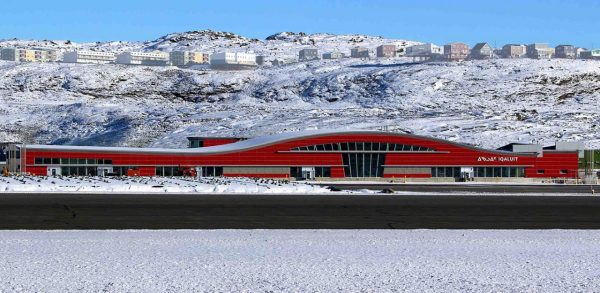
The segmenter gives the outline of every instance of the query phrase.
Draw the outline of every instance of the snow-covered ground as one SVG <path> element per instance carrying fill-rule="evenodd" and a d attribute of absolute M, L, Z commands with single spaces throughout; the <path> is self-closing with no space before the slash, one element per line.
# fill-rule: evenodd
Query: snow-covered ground
<path fill-rule="evenodd" d="M 0 193 L 120 193 L 167 193 L 171 194 L 186 193 L 196 193 L 200 194 L 221 193 L 267 194 L 271 193 L 282 194 L 321 194 L 325 193 L 340 194 L 358 194 L 367 195 L 382 194 L 380 190 L 363 189 L 359 190 L 332 192 L 330 189 L 312 184 L 328 182 L 307 181 L 291 182 L 282 180 L 220 177 L 211 178 L 171 177 L 106 177 L 84 176 L 46 176 L 12 175 L 8 177 L 0 177 Z M 523 196 L 523 193 L 512 193 L 475 192 L 453 191 L 450 187 L 448 191 L 436 192 L 394 191 L 393 193 L 399 195 L 443 195 L 454 194 L 478 196 Z M 482 183 L 468 183 L 469 186 L 502 185 L 547 186 L 552 184 L 546 183 Z M 527 195 L 548 196 L 578 196 L 592 194 L 592 190 L 585 193 L 536 193 Z M 389 183 L 387 182 L 376 182 L 336 181 L 328 183 L 332 185 L 355 183 L 367 184 Z M 460 186 L 466 183 L 422 182 L 409 184 L 437 185 L 435 184 Z M 389 186 L 390 190 L 401 188 L 404 183 L 396 183 L 397 187 L 393 185 Z"/>
<path fill-rule="evenodd" d="M 206 231 L 0 231 L 0 291 L 13 292 L 596 292 L 600 290 L 600 231 L 544 231 L 411 230 L 405 231 L 381 230 L 370 231 L 362 230 L 331 231 L 325 230 L 265 231 L 210 230 Z"/>
<path fill-rule="evenodd" d="M 0 141 L 19 141 L 28 143 L 127 146 L 184 147 L 188 136 L 235 136 L 250 137 L 287 131 L 311 129 L 387 129 L 391 131 L 408 132 L 493 148 L 512 142 L 536 142 L 550 144 L 557 140 L 586 140 L 588 147 L 600 147 L 600 62 L 580 60 L 513 60 L 499 59 L 486 61 L 414 63 L 408 58 L 376 59 L 366 60 L 345 58 L 340 60 L 322 60 L 297 63 L 279 67 L 265 66 L 253 71 L 215 71 L 202 68 L 198 70 L 160 67 L 47 63 L 41 64 L 0 61 Z M 268 40 L 254 40 L 227 33 L 201 31 L 169 35 L 153 41 L 133 43 L 120 42 L 77 44 L 53 41 L 0 40 L 0 46 L 31 45 L 56 47 L 65 50 L 79 47 L 118 51 L 134 49 L 167 51 L 179 49 L 218 50 L 251 50 L 271 57 L 295 56 L 300 49 L 314 45 L 322 51 L 337 49 L 347 53 L 352 46 L 363 45 L 371 48 L 386 43 L 409 44 L 413 42 L 371 36 L 318 34 L 308 35 L 284 33 L 273 36 Z"/>
<path fill-rule="evenodd" d="M 557 140 L 586 140 L 589 147 L 600 147 L 600 95 L 600 62 L 576 60 L 502 60 L 412 64 L 406 60 L 346 60 L 316 61 L 279 67 L 237 72 L 196 71 L 187 69 L 138 67 L 114 65 L 44 64 L 20 64 L 0 61 L 0 141 L 20 141 L 34 143 L 124 146 L 186 147 L 186 136 L 235 136 L 250 137 L 288 131 L 312 129 L 381 129 L 385 127 L 390 131 L 408 132 L 493 148 L 512 142 L 539 142 L 550 145 Z"/>
<path fill-rule="evenodd" d="M 291 194 L 306 193 L 326 193 L 331 191 L 325 188 L 301 183 L 287 183 L 282 181 L 263 179 L 233 178 L 201 178 L 197 179 L 186 177 L 88 177 L 66 176 L 49 177 L 41 176 L 12 176 L 10 177 L 0 177 L 0 193 L 5 192 L 73 192 L 84 193 L 94 192 L 101 193 L 105 192 L 114 193 L 242 193 L 287 193 Z"/>

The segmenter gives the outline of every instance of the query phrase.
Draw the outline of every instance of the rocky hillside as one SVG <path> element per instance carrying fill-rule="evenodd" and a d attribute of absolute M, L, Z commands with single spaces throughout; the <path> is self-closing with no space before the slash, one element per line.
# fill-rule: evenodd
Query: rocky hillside
<path fill-rule="evenodd" d="M 387 129 L 391 131 L 403 131 L 470 143 L 486 147 L 495 147 L 514 141 L 551 143 L 556 140 L 584 139 L 589 146 L 600 147 L 600 62 L 576 60 L 503 60 L 413 64 L 406 58 L 385 60 L 328 60 L 299 63 L 281 67 L 266 67 L 251 71 L 228 72 L 120 65 L 42 64 L 22 64 L 0 61 L 0 139 L 40 143 L 103 145 L 180 147 L 185 145 L 185 137 L 191 135 L 231 135 L 252 136 L 292 130 L 327 128 Z M 225 34 L 213 36 L 218 40 L 249 44 L 266 50 L 271 42 L 279 42 L 295 49 L 305 44 L 307 35 L 286 33 L 272 36 L 266 42 Z M 166 37 L 145 45 L 163 49 L 185 46 L 186 39 Z M 332 35 L 313 35 L 316 45 L 333 46 Z M 347 36 L 340 36 L 339 46 L 352 46 Z M 375 44 L 376 37 L 370 37 L 369 44 Z"/>

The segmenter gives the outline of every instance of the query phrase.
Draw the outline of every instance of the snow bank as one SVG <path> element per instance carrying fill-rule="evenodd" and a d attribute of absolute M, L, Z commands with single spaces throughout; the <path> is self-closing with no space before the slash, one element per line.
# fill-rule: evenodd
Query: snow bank
<path fill-rule="evenodd" d="M 91 192 L 130 193 L 297 193 L 325 193 L 330 192 L 327 188 L 300 183 L 288 183 L 284 181 L 261 179 L 256 180 L 245 178 L 205 178 L 195 179 L 191 178 L 159 177 L 72 177 L 60 176 L 54 177 L 15 176 L 11 177 L 0 177 L 0 192 L 78 192 L 82 193 Z"/>

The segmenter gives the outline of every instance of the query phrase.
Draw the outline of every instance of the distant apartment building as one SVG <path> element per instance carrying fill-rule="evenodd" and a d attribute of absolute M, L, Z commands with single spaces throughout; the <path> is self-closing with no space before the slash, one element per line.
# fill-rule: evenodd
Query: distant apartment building
<path fill-rule="evenodd" d="M 470 58 L 473 59 L 479 60 L 486 59 L 490 59 L 494 57 L 494 51 L 492 47 L 487 43 L 483 42 L 485 43 L 478 43 L 471 49 Z"/>
<path fill-rule="evenodd" d="M 56 50 L 51 49 L 37 48 L 30 49 L 20 48 L 5 48 L 0 51 L 0 58 L 3 60 L 21 62 L 52 62 L 57 61 L 57 54 Z"/>
<path fill-rule="evenodd" d="M 443 54 L 443 48 L 439 46 L 435 45 L 431 43 L 425 43 L 427 44 L 422 44 L 410 46 L 406 48 L 406 53 L 405 55 L 409 57 L 430 57 Z"/>
<path fill-rule="evenodd" d="M 444 56 L 447 61 L 460 61 L 464 60 L 468 57 L 470 53 L 468 44 L 463 43 L 452 43 L 444 45 Z"/>
<path fill-rule="evenodd" d="M 115 61 L 120 64 L 135 65 L 158 66 L 165 66 L 169 64 L 169 53 L 157 51 L 152 52 L 125 52 L 118 55 Z"/>
<path fill-rule="evenodd" d="M 369 52 L 368 48 L 359 46 L 358 46 L 351 49 L 351 58 L 369 58 Z"/>
<path fill-rule="evenodd" d="M 380 58 L 384 58 L 395 57 L 396 55 L 396 46 L 394 45 L 381 45 L 376 48 L 376 56 Z"/>
<path fill-rule="evenodd" d="M 525 56 L 527 52 L 527 48 L 525 45 L 513 44 L 507 44 L 502 47 L 502 54 L 501 54 L 503 58 L 513 58 L 511 59 L 517 58 L 521 58 Z"/>
<path fill-rule="evenodd" d="M 208 63 L 209 58 L 208 54 L 199 52 L 187 51 L 173 51 L 169 53 L 169 58 L 171 65 L 178 66 L 188 66 Z"/>
<path fill-rule="evenodd" d="M 340 52 L 335 51 L 333 52 L 328 52 L 323 54 L 322 57 L 324 59 L 340 59 L 345 57 L 345 55 L 344 54 Z"/>
<path fill-rule="evenodd" d="M 555 58 L 573 59 L 577 58 L 577 51 L 575 47 L 571 45 L 559 45 L 555 47 Z"/>
<path fill-rule="evenodd" d="M 221 52 L 215 53 L 210 56 L 210 62 L 211 68 L 222 70 L 231 70 L 252 69 L 257 66 L 256 59 L 256 55 L 251 53 L 231 52 L 224 51 L 226 52 Z"/>
<path fill-rule="evenodd" d="M 547 43 L 532 43 L 534 44 L 529 44 L 527 47 L 527 54 L 529 58 L 536 59 L 551 59 L 554 53 L 554 49 L 549 47 Z"/>
<path fill-rule="evenodd" d="M 589 51 L 585 48 L 576 48 L 576 58 L 580 58 L 581 57 L 581 53 L 587 51 Z"/>
<path fill-rule="evenodd" d="M 306 48 L 299 51 L 299 60 L 301 61 L 305 61 L 319 59 L 319 56 L 318 49 L 308 48 Z"/>
<path fill-rule="evenodd" d="M 594 49 L 592 50 L 584 51 L 580 53 L 580 58 L 585 59 L 600 60 L 600 49 Z"/>
<path fill-rule="evenodd" d="M 71 51 L 63 53 L 63 62 L 70 63 L 80 63 L 103 64 L 114 63 L 116 60 L 116 55 L 111 52 L 104 52 L 85 50 L 74 50 L 76 51 Z"/>

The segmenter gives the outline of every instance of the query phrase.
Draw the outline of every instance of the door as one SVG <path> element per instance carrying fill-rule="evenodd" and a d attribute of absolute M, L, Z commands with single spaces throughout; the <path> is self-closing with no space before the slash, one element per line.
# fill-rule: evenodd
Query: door
<path fill-rule="evenodd" d="M 108 174 L 113 172 L 113 168 L 111 167 L 99 167 L 98 166 L 97 171 L 98 176 L 107 176 Z"/>
<path fill-rule="evenodd" d="M 461 167 L 460 172 L 460 181 L 470 181 L 474 176 L 474 168 L 472 167 Z"/>
<path fill-rule="evenodd" d="M 313 167 L 302 167 L 301 171 L 302 173 L 302 177 L 307 180 L 314 180 L 315 178 L 315 168 Z"/>
<path fill-rule="evenodd" d="M 60 169 L 60 167 L 48 167 L 47 170 L 47 175 L 50 176 L 56 176 L 60 174 L 61 174 Z"/>

